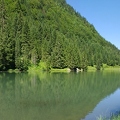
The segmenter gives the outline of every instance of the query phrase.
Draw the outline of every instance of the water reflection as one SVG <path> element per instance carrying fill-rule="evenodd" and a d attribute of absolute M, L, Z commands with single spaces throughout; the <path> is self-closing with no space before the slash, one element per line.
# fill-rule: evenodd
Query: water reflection
<path fill-rule="evenodd" d="M 106 118 L 109 118 L 114 115 L 119 113 L 120 109 L 120 101 L 119 103 L 120 99 L 120 96 L 119 98 L 120 94 L 120 89 L 118 89 L 110 95 L 105 98 L 98 103 L 92 112 L 88 114 L 85 118 L 85 120 L 97 120 L 95 119 L 99 116 L 102 116 Z"/>
<path fill-rule="evenodd" d="M 79 74 L 71 73 L 70 74 L 60 73 L 52 74 L 43 72 L 45 73 L 33 74 L 22 73 L 14 74 L 4 73 L 0 73 L 0 118 L 4 120 L 49 120 L 79 120 L 84 118 L 90 120 L 90 116 L 94 115 L 95 113 L 95 116 L 99 115 L 99 110 L 104 109 L 101 105 L 105 104 L 106 103 L 101 103 L 103 99 L 103 98 L 108 99 L 108 98 L 111 100 L 112 97 L 105 98 L 107 96 L 114 92 L 116 89 L 120 87 L 120 77 L 119 73 L 107 73 L 103 72 L 89 73 L 77 73 Z M 119 93 L 119 89 L 118 92 L 115 92 L 115 96 L 118 97 Z M 113 106 L 110 102 L 110 110 L 113 110 Z M 94 112 L 97 108 L 98 112 Z M 89 111 L 93 111 L 92 114 L 89 114 L 91 112 Z M 120 104 L 115 101 L 119 106 Z"/>

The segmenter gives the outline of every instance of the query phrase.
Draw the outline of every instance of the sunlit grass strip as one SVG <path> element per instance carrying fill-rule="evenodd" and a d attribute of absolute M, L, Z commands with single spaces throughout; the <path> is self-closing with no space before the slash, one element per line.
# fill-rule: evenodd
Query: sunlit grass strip
<path fill-rule="evenodd" d="M 88 66 L 87 69 L 87 71 L 90 71 L 88 72 L 93 71 L 91 72 L 96 71 L 96 68 L 92 66 Z"/>
<path fill-rule="evenodd" d="M 120 67 L 107 67 L 109 68 L 104 68 L 105 71 L 120 71 Z"/>
<path fill-rule="evenodd" d="M 102 68 L 101 66 L 101 70 L 104 71 L 120 71 L 120 66 L 115 65 L 117 66 L 109 66 L 105 64 L 104 63 Z M 88 66 L 87 69 L 88 67 L 87 71 L 93 71 L 91 72 L 96 71 L 97 71 L 96 66 Z"/>
<path fill-rule="evenodd" d="M 64 73 L 68 72 L 69 74 L 70 70 L 69 68 L 59 69 L 55 69 L 53 68 L 49 71 L 52 72 L 66 72 Z"/>
<path fill-rule="evenodd" d="M 108 71 L 120 71 L 120 66 L 116 65 L 117 66 L 109 66 L 105 64 L 103 64 L 103 70 Z"/>
<path fill-rule="evenodd" d="M 71 70 L 68 68 L 60 69 L 52 68 L 49 70 L 43 69 L 43 67 L 37 66 L 31 66 L 30 68 L 29 66 L 28 72 L 39 72 L 48 71 L 52 73 L 59 72 L 69 73 Z"/>
<path fill-rule="evenodd" d="M 40 62 L 39 65 L 33 65 L 28 67 L 28 72 L 38 72 L 42 71 L 57 72 L 65 72 L 69 73 L 71 70 L 68 68 L 61 69 L 53 68 L 48 68 L 46 63 L 44 62 Z M 101 71 L 120 71 L 120 66 L 109 66 L 105 64 L 103 64 L 102 68 L 101 66 Z M 93 66 L 88 66 L 87 69 L 88 72 L 96 72 L 97 70 L 95 65 Z"/>

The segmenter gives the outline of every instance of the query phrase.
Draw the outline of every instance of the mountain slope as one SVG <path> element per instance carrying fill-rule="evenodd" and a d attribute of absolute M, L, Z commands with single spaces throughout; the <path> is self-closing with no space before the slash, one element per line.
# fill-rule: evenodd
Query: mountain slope
<path fill-rule="evenodd" d="M 66 4 L 65 0 L 33 0 L 35 1 L 27 0 L 18 0 L 14 1 L 10 0 L 2 0 L 0 4 L 0 30 L 1 28 L 0 35 L 0 70 L 14 69 L 16 68 L 22 70 L 27 70 L 28 66 L 33 64 L 37 64 L 41 61 L 46 63 L 48 68 L 63 68 L 68 67 L 72 69 L 77 68 L 81 68 L 86 69 L 88 65 L 97 65 L 97 69 L 100 69 L 101 65 L 104 63 L 112 66 L 120 64 L 120 52 L 115 46 L 108 42 L 102 37 L 99 34 L 95 29 L 93 25 L 92 25 L 83 17 L 78 13 L 76 13 L 72 7 Z"/>

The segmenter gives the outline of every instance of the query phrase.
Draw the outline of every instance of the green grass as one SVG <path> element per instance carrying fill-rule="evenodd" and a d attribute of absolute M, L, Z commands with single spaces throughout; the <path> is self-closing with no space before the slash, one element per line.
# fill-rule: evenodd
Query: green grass
<path fill-rule="evenodd" d="M 120 66 L 115 65 L 117 66 L 109 66 L 105 64 L 103 64 L 103 67 L 102 65 L 101 70 L 106 71 L 120 71 Z M 91 72 L 96 71 L 96 66 L 88 66 L 87 72 L 88 71 L 93 71 Z"/>
<path fill-rule="evenodd" d="M 48 71 L 52 73 L 59 72 L 69 73 L 70 71 L 70 69 L 69 68 L 59 69 L 54 68 L 56 69 L 52 68 L 49 70 L 46 69 L 40 66 L 38 66 L 32 65 L 34 66 L 31 66 L 28 68 L 28 72 L 32 73 L 33 72 L 37 72 L 35 73 L 39 72 Z"/>
<path fill-rule="evenodd" d="M 70 70 L 69 68 L 60 69 L 54 68 L 49 67 L 49 69 L 46 62 L 40 61 L 41 62 L 37 65 L 35 65 L 29 66 L 28 71 L 29 72 L 42 72 L 40 71 L 44 72 L 42 71 L 48 71 L 52 73 L 55 72 L 63 72 L 67 73 L 71 71 Z"/>
<path fill-rule="evenodd" d="M 70 69 L 68 68 L 60 69 L 48 67 L 46 62 L 40 61 L 41 62 L 37 65 L 35 65 L 29 66 L 28 71 L 29 72 L 38 72 L 42 71 L 57 72 L 70 72 Z M 109 66 L 105 64 L 103 64 L 103 66 L 101 68 L 102 71 L 109 71 L 107 72 L 112 71 L 120 71 L 120 66 Z M 88 72 L 96 72 L 97 70 L 96 71 L 96 66 L 95 65 L 93 66 L 88 66 L 87 69 Z M 11 73 L 11 70 L 10 71 Z"/>
<path fill-rule="evenodd" d="M 93 71 L 91 72 L 96 71 L 96 68 L 93 66 L 88 66 L 87 69 L 87 71 Z"/>
<path fill-rule="evenodd" d="M 69 74 L 70 70 L 69 68 L 60 69 L 57 69 L 51 68 L 50 72 L 66 72 L 64 73 L 68 72 Z"/>
<path fill-rule="evenodd" d="M 120 66 L 116 66 L 118 65 L 114 66 L 109 66 L 105 64 L 103 64 L 103 70 L 108 71 L 120 71 Z"/>
<path fill-rule="evenodd" d="M 104 118 L 101 116 L 96 120 L 120 120 L 120 115 L 117 116 L 114 116 L 110 118 L 106 119 L 108 118 Z"/>
<path fill-rule="evenodd" d="M 116 116 L 118 117 L 115 117 L 111 120 L 120 120 L 120 116 Z"/>

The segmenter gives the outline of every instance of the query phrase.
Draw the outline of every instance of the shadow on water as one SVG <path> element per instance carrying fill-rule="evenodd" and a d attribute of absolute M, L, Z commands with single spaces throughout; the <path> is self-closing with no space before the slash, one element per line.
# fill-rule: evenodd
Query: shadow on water
<path fill-rule="evenodd" d="M 0 118 L 4 120 L 38 120 L 79 120 L 85 117 L 89 112 L 93 110 L 96 105 L 104 98 L 112 93 L 118 88 L 120 87 L 120 77 L 119 73 L 115 72 L 94 72 L 72 73 L 68 74 L 62 73 L 54 73 L 52 74 L 44 72 L 42 73 L 36 74 L 20 73 L 16 74 L 12 73 L 0 73 Z"/>

